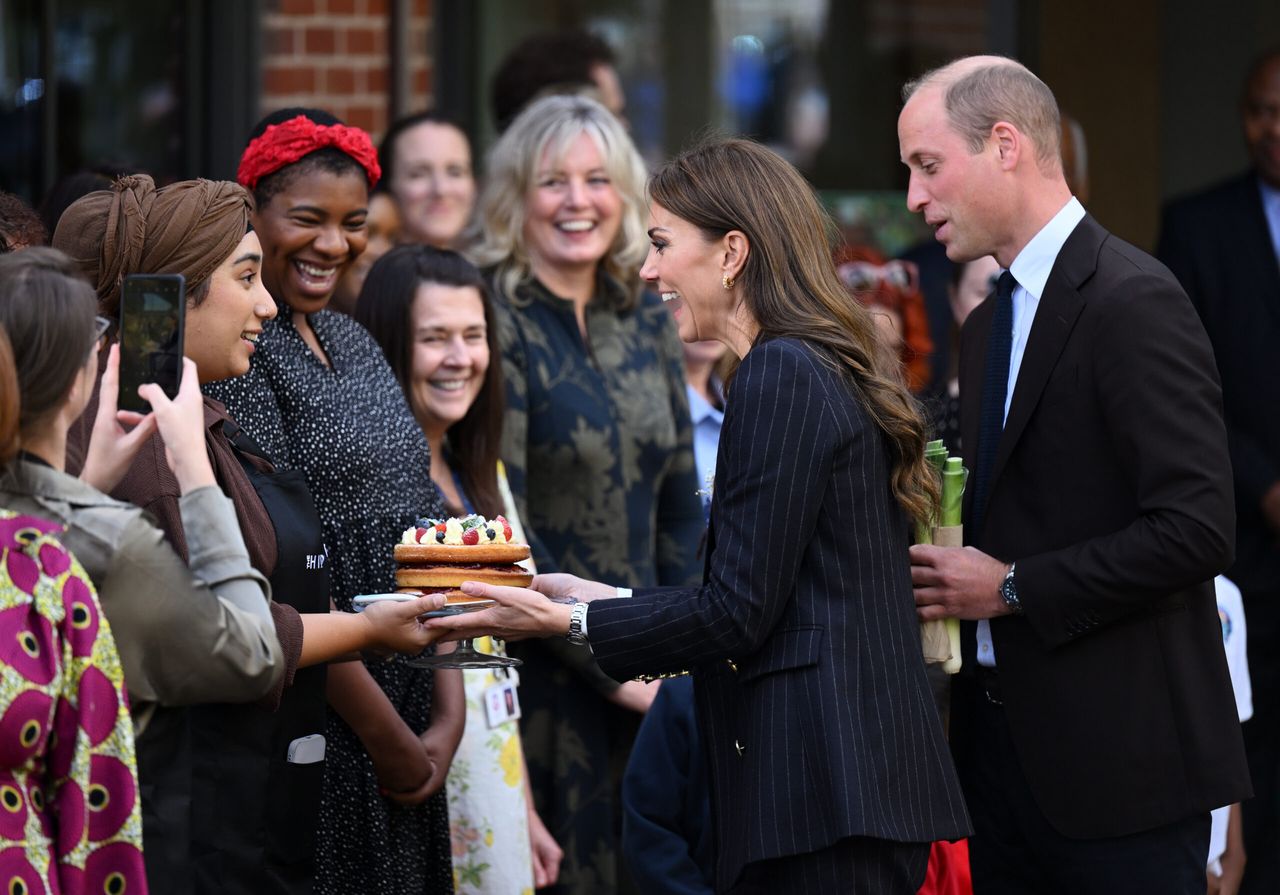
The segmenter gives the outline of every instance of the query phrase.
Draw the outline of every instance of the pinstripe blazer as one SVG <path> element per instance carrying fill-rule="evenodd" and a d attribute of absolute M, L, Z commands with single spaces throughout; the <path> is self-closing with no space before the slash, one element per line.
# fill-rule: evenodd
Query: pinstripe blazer
<path fill-rule="evenodd" d="M 743 360 L 730 388 L 720 443 L 703 584 L 699 587 L 637 589 L 632 599 L 593 602 L 587 620 L 592 647 L 602 669 L 617 678 L 692 669 L 713 790 L 718 888 L 729 887 L 747 862 L 816 851 L 852 835 L 915 843 L 965 836 L 970 827 L 925 677 L 911 587 L 905 518 L 891 494 L 884 438 L 842 376 L 821 361 L 815 348 L 799 340 L 777 339 L 756 345 Z"/>

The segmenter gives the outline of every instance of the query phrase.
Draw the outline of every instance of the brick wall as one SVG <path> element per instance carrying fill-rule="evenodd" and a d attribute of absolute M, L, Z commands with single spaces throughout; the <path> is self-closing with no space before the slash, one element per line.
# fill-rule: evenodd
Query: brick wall
<path fill-rule="evenodd" d="M 264 53 L 261 115 L 287 106 L 307 106 L 325 109 L 349 124 L 367 129 L 377 140 L 389 122 L 391 109 L 391 3 L 387 0 L 270 0 L 265 5 L 262 25 Z M 409 92 L 407 107 L 411 112 L 428 107 L 431 99 L 431 62 L 428 47 L 432 0 L 410 0 L 408 47 Z"/>

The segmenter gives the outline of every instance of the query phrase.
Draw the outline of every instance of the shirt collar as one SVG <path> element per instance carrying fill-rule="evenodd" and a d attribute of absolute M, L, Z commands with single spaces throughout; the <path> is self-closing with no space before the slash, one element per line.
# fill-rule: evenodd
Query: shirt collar
<path fill-rule="evenodd" d="M 1018 284 L 1038 300 L 1043 294 L 1047 281 L 1057 257 L 1066 241 L 1085 215 L 1085 209 L 1074 195 L 1064 206 L 1027 244 L 1010 265 L 1010 270 Z"/>
<path fill-rule="evenodd" d="M 686 384 L 686 388 L 691 414 L 692 421 L 695 425 L 707 419 L 711 419 L 716 422 L 723 422 L 723 413 L 708 402 L 690 385 Z"/>
<path fill-rule="evenodd" d="M 1268 216 L 1273 218 L 1280 215 L 1280 190 L 1268 184 L 1259 177 L 1258 183 L 1263 205 Z"/>

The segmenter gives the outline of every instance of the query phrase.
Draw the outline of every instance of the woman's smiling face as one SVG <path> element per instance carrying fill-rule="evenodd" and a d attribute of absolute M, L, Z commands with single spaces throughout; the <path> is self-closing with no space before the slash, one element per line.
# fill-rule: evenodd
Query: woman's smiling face
<path fill-rule="evenodd" d="M 470 286 L 455 286 L 426 282 L 419 285 L 411 310 L 409 323 L 413 333 L 413 344 L 410 401 L 416 417 L 429 435 L 439 436 L 463 418 L 481 391 L 490 360 L 484 305 L 479 290 Z"/>
<path fill-rule="evenodd" d="M 327 305 L 343 272 L 364 250 L 367 239 L 366 223 L 368 200 L 367 180 L 362 172 L 349 171 L 338 174 L 322 169 L 309 169 L 296 175 L 253 216 L 254 228 L 260 236 L 264 255 L 262 272 L 265 285 L 273 297 L 298 312 L 309 313 L 321 310 Z"/>
<path fill-rule="evenodd" d="M 197 364 L 200 381 L 204 383 L 243 375 L 248 372 L 252 353 L 265 321 L 276 316 L 277 307 L 260 279 L 261 251 L 258 234 L 250 230 L 237 247 L 211 275 L 208 293 L 198 305 L 188 307 L 185 318 L 185 354 Z"/>

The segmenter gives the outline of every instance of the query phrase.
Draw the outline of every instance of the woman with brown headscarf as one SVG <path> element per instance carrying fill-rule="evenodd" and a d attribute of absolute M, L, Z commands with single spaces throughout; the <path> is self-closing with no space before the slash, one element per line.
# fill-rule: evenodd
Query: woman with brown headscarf
<path fill-rule="evenodd" d="M 273 593 L 272 615 L 286 655 L 282 687 L 267 706 L 206 705 L 169 714 L 165 740 L 154 739 L 142 759 L 144 783 L 153 782 L 160 797 L 144 801 L 149 877 L 157 892 L 310 893 L 315 832 L 323 772 L 326 676 L 323 660 L 362 648 L 419 649 L 427 643 L 415 615 L 435 605 L 429 601 L 377 609 L 363 617 L 328 613 L 327 551 L 310 492 L 299 473 L 277 469 L 216 400 L 204 397 L 204 441 L 219 485 L 232 499 L 254 568 L 270 579 Z M 184 343 L 187 356 L 196 361 L 201 384 L 245 375 L 264 323 L 276 315 L 276 307 L 259 280 L 262 250 L 257 234 L 247 229 L 253 199 L 235 183 L 195 180 L 156 189 L 149 176 L 131 176 L 70 206 L 55 232 L 55 244 L 71 253 L 96 287 L 100 312 L 111 317 L 117 313 L 124 276 L 133 273 L 182 273 L 188 285 Z M 176 549 L 186 557 L 190 538 L 199 537 L 178 514 L 177 489 L 161 444 L 152 438 L 132 462 L 112 494 L 152 511 Z"/>

